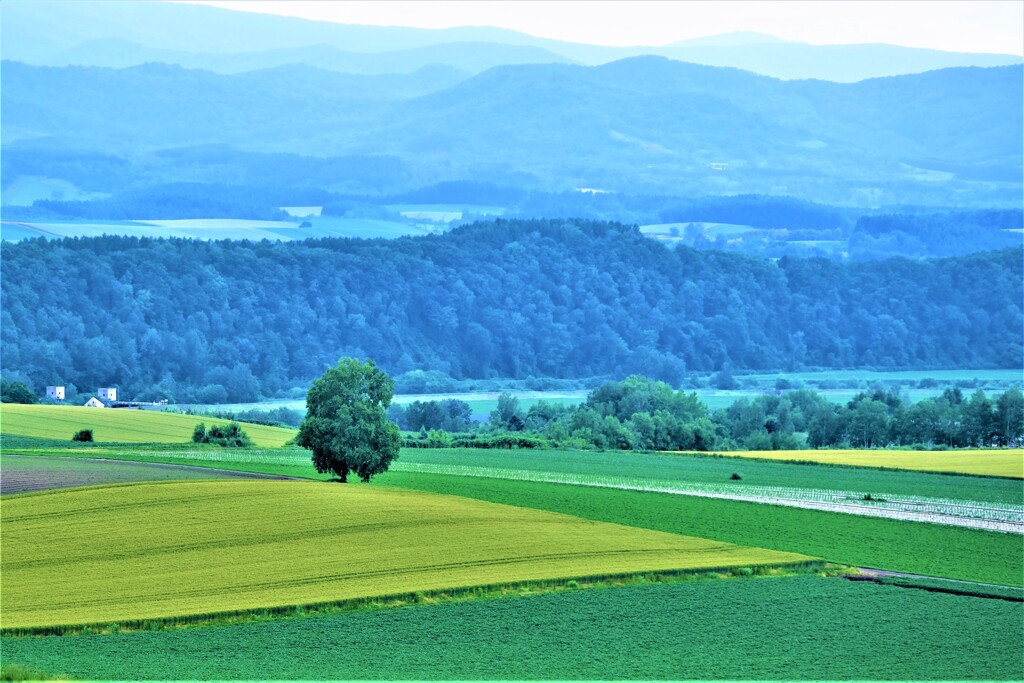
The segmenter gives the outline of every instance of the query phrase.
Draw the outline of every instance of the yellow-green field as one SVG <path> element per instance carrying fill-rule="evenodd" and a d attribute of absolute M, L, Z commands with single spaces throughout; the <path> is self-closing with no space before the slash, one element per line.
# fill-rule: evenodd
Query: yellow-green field
<path fill-rule="evenodd" d="M 0 601 L 4 629 L 114 622 L 256 609 L 515 582 L 674 570 L 794 563 L 810 559 L 802 555 L 746 547 L 456 497 L 398 489 L 292 481 L 194 481 L 94 487 L 6 497 L 3 503 Z"/>
<path fill-rule="evenodd" d="M 0 410 L 0 432 L 6 435 L 23 436 L 70 441 L 72 436 L 81 429 L 92 429 L 97 442 L 165 443 L 190 442 L 195 424 L 203 421 L 208 427 L 215 424 L 226 425 L 230 421 L 213 418 L 140 410 L 92 408 L 68 406 L 4 404 Z M 295 436 L 296 430 L 253 424 L 244 424 L 243 429 L 257 447 L 280 447 Z"/>
<path fill-rule="evenodd" d="M 820 463 L 968 474 L 1024 478 L 1024 449 L 979 450 L 934 451 L 852 450 L 743 451 L 727 452 L 721 454 L 738 457 L 815 462 Z"/>

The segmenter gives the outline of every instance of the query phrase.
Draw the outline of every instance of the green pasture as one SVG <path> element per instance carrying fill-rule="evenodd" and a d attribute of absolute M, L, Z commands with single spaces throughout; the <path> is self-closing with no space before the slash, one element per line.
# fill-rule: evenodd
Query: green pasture
<path fill-rule="evenodd" d="M 208 426 L 230 424 L 227 420 L 151 411 L 64 406 L 4 404 L 0 410 L 0 431 L 5 436 L 22 436 L 69 441 L 77 431 L 91 428 L 96 442 L 136 442 L 143 443 L 166 442 L 190 442 L 195 425 L 202 421 Z M 245 423 L 243 427 L 255 446 L 280 447 L 295 436 L 296 430 Z"/>
<path fill-rule="evenodd" d="M 394 467 L 421 463 L 434 465 L 457 466 L 461 465 L 519 471 L 621 477 L 625 480 L 646 479 L 681 483 L 715 484 L 725 486 L 759 486 L 846 491 L 863 495 L 867 493 L 1006 503 L 1024 505 L 1024 489 L 1020 481 L 1004 478 L 956 476 L 899 470 L 888 471 L 874 467 L 839 467 L 809 463 L 775 462 L 757 458 L 771 453 L 751 453 L 742 459 L 708 454 L 647 453 L 627 451 L 601 451 L 474 449 L 404 449 Z M 932 452 L 866 451 L 867 455 L 879 455 L 871 461 L 880 465 L 889 454 L 900 464 L 905 458 L 955 455 L 960 451 Z M 1006 460 L 1024 456 L 1020 451 L 978 451 L 978 457 L 984 460 L 994 453 Z M 820 454 L 827 456 L 834 451 L 798 451 L 811 459 Z M 741 480 L 732 480 L 732 474 L 740 474 Z"/>
<path fill-rule="evenodd" d="M 374 485 L 388 485 L 504 503 L 510 505 L 554 511 L 589 519 L 816 556 L 836 563 L 965 580 L 1019 586 L 1024 584 L 1024 536 L 931 524 L 893 520 L 754 503 L 676 495 L 556 484 L 390 471 L 374 479 Z"/>
<path fill-rule="evenodd" d="M 0 525 L 4 547 L 0 563 L 4 630 L 189 617 L 217 613 L 259 610 L 506 583 L 657 572 L 803 563 L 811 557 L 585 520 L 569 516 L 401 489 L 291 481 L 199 481 L 131 484 L 37 492 L 5 497 Z"/>
<path fill-rule="evenodd" d="M 1024 369 L 956 369 L 954 370 L 910 370 L 888 371 L 854 370 L 836 370 L 776 373 L 759 373 L 736 375 L 736 380 L 745 380 L 773 385 L 779 379 L 797 380 L 807 383 L 838 382 L 862 382 L 866 384 L 900 382 L 919 382 L 924 379 L 934 379 L 941 383 L 952 384 L 959 381 L 976 379 L 983 382 L 1024 383 Z"/>
<path fill-rule="evenodd" d="M 4 661 L 77 679 L 100 680 L 258 679 L 263 680 L 492 680 L 573 679 L 610 680 L 1022 680 L 1024 671 L 1020 650 L 1021 603 L 950 595 L 813 576 L 684 582 L 570 591 L 495 600 L 442 604 L 210 628 L 66 637 L 3 638 Z"/>

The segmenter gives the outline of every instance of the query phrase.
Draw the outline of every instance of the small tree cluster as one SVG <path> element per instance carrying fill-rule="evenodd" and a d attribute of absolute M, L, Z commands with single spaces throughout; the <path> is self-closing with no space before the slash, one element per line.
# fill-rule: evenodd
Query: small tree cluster
<path fill-rule="evenodd" d="M 23 382 L 17 381 L 9 381 L 5 379 L 0 379 L 0 402 L 6 403 L 33 404 L 40 402 L 38 398 Z"/>
<path fill-rule="evenodd" d="M 89 429 L 84 429 L 80 430 L 73 435 L 72 440 L 76 442 L 94 442 L 93 430 Z"/>
<path fill-rule="evenodd" d="M 251 440 L 237 423 L 233 422 L 226 426 L 214 425 L 207 430 L 205 423 L 200 423 L 195 426 L 191 441 L 197 443 L 210 443 L 219 445 L 223 447 L 247 447 L 251 445 Z"/>

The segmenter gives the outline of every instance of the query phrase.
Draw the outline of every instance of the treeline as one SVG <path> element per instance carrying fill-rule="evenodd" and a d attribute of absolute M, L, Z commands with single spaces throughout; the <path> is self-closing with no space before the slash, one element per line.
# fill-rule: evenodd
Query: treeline
<path fill-rule="evenodd" d="M 842 265 L 816 258 L 770 260 L 719 252 L 665 247 L 620 224 L 582 221 L 498 221 L 462 226 L 444 235 L 386 241 L 342 239 L 284 243 L 216 242 L 117 237 L 2 243 L 1 370 L 37 391 L 52 383 L 80 389 L 117 385 L 127 399 L 202 403 L 249 402 L 305 386 L 341 356 L 372 357 L 392 376 L 416 370 L 436 371 L 454 378 L 609 378 L 640 374 L 679 386 L 689 373 L 810 368 L 888 368 L 1018 367 L 1022 356 L 1022 261 L 1020 249 L 931 261 L 892 260 Z"/>
<path fill-rule="evenodd" d="M 607 383 L 590 393 L 583 404 L 570 408 L 541 400 L 524 412 L 514 396 L 503 393 L 487 424 L 453 423 L 448 414 L 470 408 L 463 401 L 418 401 L 407 408 L 392 405 L 388 415 L 403 429 L 421 432 L 404 440 L 407 447 L 540 448 L 547 447 L 637 450 L 792 450 L 808 448 L 881 448 L 893 446 L 939 448 L 1011 446 L 1020 444 L 1024 430 L 1024 396 L 1016 387 L 989 398 L 980 388 L 967 398 L 957 389 L 947 389 L 941 395 L 912 403 L 895 393 L 882 389 L 860 393 L 844 405 L 834 403 L 815 391 L 804 389 L 740 399 L 727 408 L 711 412 L 696 394 L 673 390 L 667 384 L 635 375 L 623 381 Z"/>
<path fill-rule="evenodd" d="M 911 257 L 942 257 L 973 252 L 1019 246 L 1024 242 L 1024 211 L 1019 210 L 985 210 L 916 214 L 886 214 L 860 217 L 849 240 L 849 251 L 852 258 L 869 258 L 896 253 Z"/>
<path fill-rule="evenodd" d="M 661 211 L 659 216 L 662 223 L 695 222 L 707 222 L 746 225 L 756 228 L 825 231 L 849 227 L 851 210 L 804 201 L 788 197 L 776 197 L 753 195 L 710 197 L 685 201 L 677 200 L 671 206 Z"/>

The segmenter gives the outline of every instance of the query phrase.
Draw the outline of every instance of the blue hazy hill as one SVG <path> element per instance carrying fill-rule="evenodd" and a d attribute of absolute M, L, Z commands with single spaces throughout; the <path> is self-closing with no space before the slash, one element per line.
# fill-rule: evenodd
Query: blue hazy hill
<path fill-rule="evenodd" d="M 813 45 L 743 32 L 676 42 L 666 46 L 605 47 L 538 38 L 510 30 L 485 27 L 426 29 L 348 25 L 178 3 L 122 0 L 31 1 L 11 0 L 0 5 L 4 58 L 39 65 L 65 66 L 74 65 L 125 67 L 156 61 L 226 73 L 259 69 L 293 63 L 361 73 L 411 72 L 429 64 L 442 64 L 474 73 L 502 64 L 569 62 L 593 65 L 649 54 L 707 65 L 736 67 L 784 79 L 817 78 L 842 82 L 961 66 L 996 66 L 1022 63 L 1020 55 L 962 53 L 876 44 L 848 45 Z"/>
<path fill-rule="evenodd" d="M 1022 161 L 1022 66 L 952 69 L 845 84 L 816 81 L 781 81 L 734 69 L 698 66 L 656 57 L 637 57 L 596 67 L 548 64 L 497 67 L 467 79 L 442 69 L 428 88 L 429 76 L 356 76 L 295 65 L 229 76 L 156 63 L 120 70 L 91 67 L 35 67 L 13 62 L 3 62 L 2 131 L 5 146 L 13 149 L 88 150 L 125 156 L 152 150 L 215 144 L 252 152 L 296 153 L 316 156 L 383 155 L 403 160 L 409 189 L 445 179 L 471 178 L 496 181 L 494 174 L 514 170 L 551 189 L 596 188 L 615 191 L 681 194 L 762 192 L 831 200 L 852 188 L 942 186 L 972 200 L 987 193 L 1020 193 Z"/>

